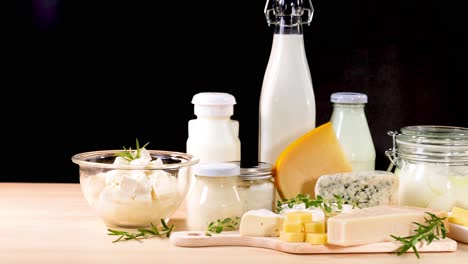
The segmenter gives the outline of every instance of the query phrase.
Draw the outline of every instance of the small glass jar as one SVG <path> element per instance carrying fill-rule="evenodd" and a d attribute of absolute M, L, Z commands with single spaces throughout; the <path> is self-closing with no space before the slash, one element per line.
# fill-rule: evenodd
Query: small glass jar
<path fill-rule="evenodd" d="M 250 210 L 263 209 L 273 210 L 275 195 L 275 187 L 272 174 L 272 165 L 268 163 L 260 162 L 255 166 L 242 168 L 240 170 L 240 176 L 237 183 L 238 185 L 238 190 L 244 213 Z M 232 162 L 237 165 L 240 166 L 240 162 Z"/>
<path fill-rule="evenodd" d="M 393 138 L 393 148 L 385 152 L 391 162 L 389 172 L 396 164 L 395 174 L 399 176 L 400 181 L 399 192 L 399 204 L 402 205 L 423 207 L 450 211 L 454 205 L 468 210 L 468 128 L 441 126 L 409 126 L 401 128 L 401 133 L 395 132 L 388 132 Z"/>
<path fill-rule="evenodd" d="M 238 165 L 230 163 L 206 163 L 197 165 L 193 168 L 195 180 L 189 194 L 186 204 L 187 220 L 187 226 L 188 230 L 197 231 L 205 231 L 210 223 L 228 218 L 234 219 L 242 217 L 243 209 L 237 185 L 238 177 L 239 179 L 240 169 Z M 236 230 L 239 227 L 235 226 Z"/>

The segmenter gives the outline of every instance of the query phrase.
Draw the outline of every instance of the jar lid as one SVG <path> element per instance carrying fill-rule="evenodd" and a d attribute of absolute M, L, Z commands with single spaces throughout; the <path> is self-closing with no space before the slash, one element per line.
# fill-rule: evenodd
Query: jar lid
<path fill-rule="evenodd" d="M 220 177 L 224 177 L 239 176 L 240 172 L 240 168 L 238 165 L 231 163 L 205 163 L 201 164 L 198 164 L 193 167 L 194 174 L 198 176 Z"/>
<path fill-rule="evenodd" d="M 360 104 L 363 104 L 368 102 L 367 95 L 362 93 L 346 92 L 336 92 L 331 95 L 331 102 L 336 103 Z"/>
<path fill-rule="evenodd" d="M 401 133 L 393 133 L 394 137 L 394 144 L 393 155 L 406 159 L 421 161 L 451 163 L 455 164 L 468 162 L 468 128 L 447 126 L 435 126 L 426 125 L 422 126 L 408 126 L 401 128 Z"/>
<path fill-rule="evenodd" d="M 236 103 L 235 97 L 229 93 L 213 92 L 203 92 L 194 95 L 192 99 L 192 104 L 194 104 L 194 111 L 195 115 L 200 116 L 233 116 L 233 107 Z"/>
<path fill-rule="evenodd" d="M 259 180 L 270 179 L 273 177 L 272 174 L 272 165 L 268 163 L 262 162 L 258 162 L 257 165 L 249 167 L 242 167 L 240 166 L 240 162 L 236 161 L 234 162 L 230 162 L 240 167 L 240 180 Z"/>

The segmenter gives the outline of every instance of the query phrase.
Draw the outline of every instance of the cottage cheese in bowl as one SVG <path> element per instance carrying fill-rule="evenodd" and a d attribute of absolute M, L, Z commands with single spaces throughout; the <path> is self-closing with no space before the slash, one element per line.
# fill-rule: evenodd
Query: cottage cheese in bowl
<path fill-rule="evenodd" d="M 72 158 L 74 162 L 80 165 L 80 182 L 83 194 L 90 205 L 108 226 L 133 228 L 148 226 L 159 223 L 161 219 L 167 220 L 178 208 L 184 200 L 189 188 L 191 173 L 191 166 L 199 162 L 190 155 L 183 153 L 147 150 L 143 148 L 138 150 L 138 157 L 134 159 L 128 159 L 115 155 L 115 151 L 90 152 L 76 155 Z"/>

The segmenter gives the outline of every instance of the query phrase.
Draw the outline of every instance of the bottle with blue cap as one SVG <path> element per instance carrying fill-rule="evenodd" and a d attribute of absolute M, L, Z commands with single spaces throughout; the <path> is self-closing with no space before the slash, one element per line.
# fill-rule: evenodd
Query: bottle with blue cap
<path fill-rule="evenodd" d="M 375 169 L 375 163 L 376 153 L 369 127 L 365 113 L 365 106 L 368 102 L 367 95 L 362 93 L 342 92 L 338 92 L 331 95 L 331 101 L 333 104 L 333 110 L 331 118 L 331 122 L 337 137 L 342 147 L 345 154 L 352 166 L 353 171 L 370 171 Z"/>

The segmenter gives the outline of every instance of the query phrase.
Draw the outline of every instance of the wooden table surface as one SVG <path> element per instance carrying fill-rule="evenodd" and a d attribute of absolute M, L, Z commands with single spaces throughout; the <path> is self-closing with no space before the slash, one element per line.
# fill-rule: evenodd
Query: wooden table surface
<path fill-rule="evenodd" d="M 111 263 L 115 264 L 126 263 L 136 264 L 145 263 L 239 263 L 243 264 L 252 263 L 282 263 L 377 263 L 381 264 L 392 263 L 468 263 L 468 245 L 460 243 L 456 252 L 446 253 L 423 253 L 419 261 L 414 254 L 406 254 L 400 257 L 390 253 L 366 254 L 351 254 L 295 255 L 262 248 L 233 247 L 182 248 L 171 245 L 167 239 L 152 238 L 141 242 L 131 241 L 112 243 L 113 238 L 107 235 L 106 226 L 93 213 L 84 199 L 78 184 L 40 184 L 18 183 L 0 183 L 0 264 L 31 263 L 65 264 L 86 263 Z M 185 223 L 184 219 L 185 215 L 183 210 L 179 210 L 170 221 L 178 230 L 183 230 Z"/>

